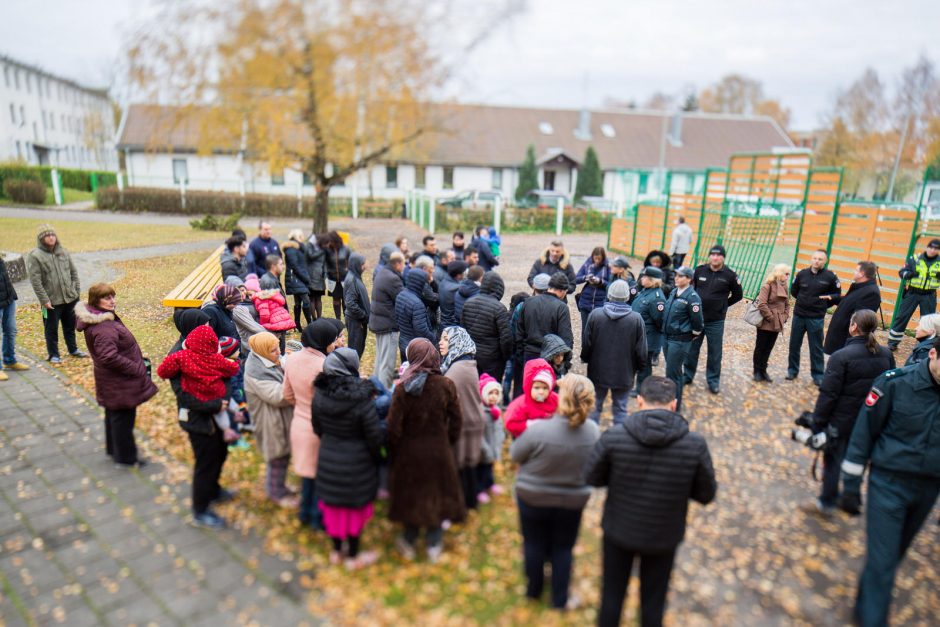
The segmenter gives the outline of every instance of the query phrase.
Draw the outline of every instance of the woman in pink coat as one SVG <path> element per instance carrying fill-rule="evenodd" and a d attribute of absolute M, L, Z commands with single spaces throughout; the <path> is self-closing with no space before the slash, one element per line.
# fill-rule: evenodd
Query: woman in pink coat
<path fill-rule="evenodd" d="M 302 524 L 309 524 L 315 529 L 322 529 L 320 510 L 317 506 L 315 483 L 320 440 L 313 430 L 311 412 L 314 390 L 312 382 L 322 370 L 326 356 L 335 348 L 338 334 L 337 327 L 325 318 L 312 322 L 303 330 L 301 339 L 304 349 L 287 356 L 284 368 L 284 398 L 295 406 L 290 429 L 291 455 L 294 471 L 302 480 L 302 488 L 299 514 Z"/>

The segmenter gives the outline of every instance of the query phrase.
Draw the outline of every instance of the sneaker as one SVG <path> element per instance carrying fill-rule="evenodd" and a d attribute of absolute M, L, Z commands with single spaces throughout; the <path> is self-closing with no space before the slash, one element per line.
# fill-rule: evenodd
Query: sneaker
<path fill-rule="evenodd" d="M 429 546 L 427 548 L 427 558 L 430 563 L 435 564 L 439 562 L 442 556 L 443 552 L 443 543 L 435 545 Z"/>
<path fill-rule="evenodd" d="M 71 357 L 81 358 L 85 358 L 89 357 L 87 353 L 79 349 L 69 353 Z"/>
<path fill-rule="evenodd" d="M 193 524 L 196 526 L 211 529 L 222 529 L 227 526 L 225 520 L 210 510 L 206 510 L 205 512 L 193 515 Z"/>
<path fill-rule="evenodd" d="M 801 504 L 798 508 L 804 513 L 822 517 L 823 518 L 828 519 L 832 517 L 834 512 L 834 507 L 824 505 L 817 499 Z"/>
<path fill-rule="evenodd" d="M 220 488 L 219 494 L 210 502 L 217 504 L 226 503 L 234 500 L 236 496 L 235 492 L 224 488 Z"/>
<path fill-rule="evenodd" d="M 415 548 L 402 536 L 399 536 L 395 539 L 394 544 L 395 548 L 406 561 L 413 561 L 416 556 Z"/>
<path fill-rule="evenodd" d="M 374 551 L 360 552 L 355 558 L 347 558 L 345 561 L 345 566 L 347 570 L 352 571 L 357 570 L 375 563 L 378 559 L 378 553 Z"/>
<path fill-rule="evenodd" d="M 137 461 L 133 463 L 128 464 L 124 463 L 115 463 L 115 468 L 118 469 L 128 470 L 137 469 L 141 469 L 145 467 L 149 464 L 149 460 L 139 457 Z"/>
<path fill-rule="evenodd" d="M 713 385 L 709 384 L 708 388 L 711 393 L 716 395 L 720 393 L 720 388 L 718 384 Z"/>
<path fill-rule="evenodd" d="M 55 356 L 48 358 L 48 362 L 52 364 L 57 365 L 61 364 L 62 362 L 61 358 L 57 356 Z"/>
<path fill-rule="evenodd" d="M 16 362 L 12 364 L 5 364 L 2 368 L 6 370 L 19 371 L 25 371 L 30 369 L 28 366 L 19 362 Z"/>
<path fill-rule="evenodd" d="M 1 371 L 0 372 L 0 381 L 6 381 L 10 378 L 9 377 L 5 372 Z"/>

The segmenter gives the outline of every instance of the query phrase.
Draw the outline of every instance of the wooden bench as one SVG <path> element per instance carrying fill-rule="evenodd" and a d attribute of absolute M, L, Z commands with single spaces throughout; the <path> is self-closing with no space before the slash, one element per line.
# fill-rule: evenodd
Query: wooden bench
<path fill-rule="evenodd" d="M 214 288 L 222 283 L 221 265 L 220 257 L 225 247 L 224 245 L 218 248 L 169 293 L 162 300 L 163 306 L 179 308 L 199 308 L 207 301 L 212 299 L 212 293 Z"/>

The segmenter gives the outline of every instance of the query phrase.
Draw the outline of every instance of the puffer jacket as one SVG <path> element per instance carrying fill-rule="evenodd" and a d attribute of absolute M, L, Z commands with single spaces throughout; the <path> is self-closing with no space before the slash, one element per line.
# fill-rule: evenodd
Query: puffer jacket
<path fill-rule="evenodd" d="M 291 330 L 296 327 L 295 323 L 286 307 L 286 301 L 282 293 L 275 290 L 266 290 L 255 294 L 252 300 L 254 306 L 259 316 L 259 324 L 269 331 L 275 332 Z"/>
<path fill-rule="evenodd" d="M 40 304 L 48 302 L 55 306 L 74 302 L 80 298 L 80 283 L 77 270 L 69 254 L 58 240 L 50 252 L 37 238 L 37 247 L 27 254 L 26 261 L 29 280 Z"/>
<path fill-rule="evenodd" d="M 315 235 L 313 235 L 304 246 L 305 257 L 307 265 L 307 275 L 309 279 L 309 289 L 315 291 L 324 291 L 326 274 L 325 271 L 326 255 L 326 251 L 317 245 Z"/>
<path fill-rule="evenodd" d="M 362 278 L 362 269 L 366 259 L 362 255 L 355 253 L 350 256 L 347 275 L 343 282 L 343 293 L 346 310 L 346 314 L 349 319 L 358 320 L 365 324 L 370 319 L 371 311 L 369 296 Z"/>
<path fill-rule="evenodd" d="M 510 314 L 500 300 L 504 296 L 505 288 L 503 279 L 495 272 L 488 272 L 483 276 L 479 294 L 467 300 L 464 306 L 460 323 L 468 332 L 476 345 L 476 359 L 479 371 L 495 376 L 503 372 L 506 362 L 511 356 L 513 343 L 509 326 Z"/>
<path fill-rule="evenodd" d="M 300 295 L 309 293 L 310 276 L 308 275 L 306 255 L 301 243 L 291 240 L 287 240 L 281 247 L 284 255 L 286 268 L 284 280 L 286 293 L 290 295 Z"/>
<path fill-rule="evenodd" d="M 369 321 L 369 330 L 375 333 L 386 333 L 398 331 L 396 315 L 396 300 L 398 295 L 404 288 L 401 275 L 385 265 L 374 277 L 372 291 L 371 310 Z"/>
<path fill-rule="evenodd" d="M 689 431 L 687 422 L 680 414 L 665 409 L 651 409 L 631 413 L 623 424 L 609 429 L 602 435 L 585 467 L 586 482 L 590 485 L 608 488 L 602 521 L 605 536 L 624 549 L 653 553 L 672 552 L 684 537 L 689 498 L 706 505 L 715 498 L 717 487 L 713 466 L 706 441 L 701 435 Z"/>
<path fill-rule="evenodd" d="M 659 353 L 663 345 L 663 327 L 666 298 L 661 288 L 645 288 L 640 291 L 632 303 L 633 310 L 643 318 L 646 335 L 648 352 Z"/>
<path fill-rule="evenodd" d="M 315 392 L 312 405 L 313 430 L 320 438 L 319 456 L 317 462 L 317 495 L 325 504 L 334 507 L 361 508 L 375 500 L 379 484 L 378 469 L 383 441 L 382 429 L 372 398 L 374 387 L 369 380 L 349 375 L 333 375 L 320 372 L 314 382 Z"/>
<path fill-rule="evenodd" d="M 854 336 L 849 338 L 843 348 L 834 352 L 828 360 L 813 413 L 817 424 L 821 427 L 831 424 L 835 426 L 841 436 L 847 439 L 851 433 L 859 412 L 875 378 L 884 372 L 895 368 L 895 360 L 893 354 L 886 347 L 878 345 L 876 353 L 870 352 L 866 346 L 866 337 Z"/>
<path fill-rule="evenodd" d="M 559 261 L 555 263 L 551 262 L 549 256 L 549 248 L 546 248 L 536 261 L 534 262 L 529 274 L 527 281 L 530 287 L 532 286 L 534 277 L 541 273 L 544 273 L 550 276 L 557 272 L 561 272 L 566 275 L 569 284 L 568 291 L 569 294 L 574 292 L 576 288 L 576 274 L 570 262 L 570 254 L 565 250 Z"/>
<path fill-rule="evenodd" d="M 478 294 L 480 290 L 480 285 L 466 277 L 459 285 L 454 298 L 454 314 L 457 321 L 462 320 L 462 316 L 463 308 L 467 300 Z"/>
<path fill-rule="evenodd" d="M 4 261 L 0 257 L 0 308 L 6 307 L 12 302 L 17 300 L 17 295 L 11 280 Z"/>
<path fill-rule="evenodd" d="M 576 283 L 585 285 L 577 298 L 577 305 L 580 310 L 589 311 L 603 306 L 606 301 L 606 290 L 612 278 L 610 266 L 606 262 L 600 266 L 594 266 L 593 259 L 589 258 L 580 268 L 576 276 Z M 596 285 L 587 281 L 588 275 L 592 275 L 600 280 Z"/>
<path fill-rule="evenodd" d="M 447 274 L 439 286 L 439 295 L 440 317 L 441 327 L 444 328 L 451 326 L 458 325 L 460 320 L 456 315 L 456 305 L 455 301 L 460 284 Z"/>
<path fill-rule="evenodd" d="M 427 284 L 427 276 L 424 272 L 418 271 L 409 273 L 406 279 L 406 287 L 396 296 L 395 311 L 399 334 L 399 347 L 403 354 L 408 344 L 413 339 L 421 336 L 436 344 L 435 334 L 432 328 L 427 308 L 421 297 L 422 291 Z"/>

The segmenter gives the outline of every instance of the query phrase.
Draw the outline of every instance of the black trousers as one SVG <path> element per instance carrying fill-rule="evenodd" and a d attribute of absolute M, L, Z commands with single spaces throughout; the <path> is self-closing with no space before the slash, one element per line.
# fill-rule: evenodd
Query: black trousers
<path fill-rule="evenodd" d="M 605 535 L 603 541 L 602 597 L 598 623 L 600 627 L 616 626 L 620 624 L 623 604 L 625 598 L 633 564 L 634 556 L 640 560 L 640 568 L 641 626 L 646 627 L 659 627 L 662 623 L 671 572 L 676 551 L 663 554 L 642 554 L 619 546 Z"/>
<path fill-rule="evenodd" d="M 60 357 L 58 341 L 58 328 L 61 322 L 62 331 L 69 354 L 78 351 L 76 340 L 74 307 L 77 300 L 73 302 L 54 306 L 52 310 L 43 308 L 44 318 L 44 333 L 48 357 Z"/>
<path fill-rule="evenodd" d="M 347 316 L 346 324 L 347 328 L 347 346 L 356 350 L 361 359 L 364 352 L 368 330 L 367 327 L 367 321 L 358 320 Z"/>
<path fill-rule="evenodd" d="M 137 449 L 133 433 L 136 417 L 136 408 L 115 410 L 105 408 L 105 419 L 106 453 L 113 458 L 116 463 L 132 465 L 137 462 Z"/>
<path fill-rule="evenodd" d="M 221 430 L 215 429 L 214 433 L 207 435 L 188 433 L 195 459 L 192 488 L 192 509 L 195 514 L 204 513 L 208 508 L 212 500 L 218 497 L 220 491 L 219 478 L 228 453 L 227 447 Z"/>
<path fill-rule="evenodd" d="M 301 294 L 294 294 L 293 319 L 298 330 L 302 330 L 304 328 L 301 324 L 301 313 L 308 325 L 314 318 L 312 318 L 310 300 L 308 292 Z"/>
<path fill-rule="evenodd" d="M 770 355 L 779 335 L 778 331 L 769 331 L 757 329 L 756 334 L 755 348 L 753 354 L 753 368 L 755 373 L 764 373 L 767 369 Z"/>

